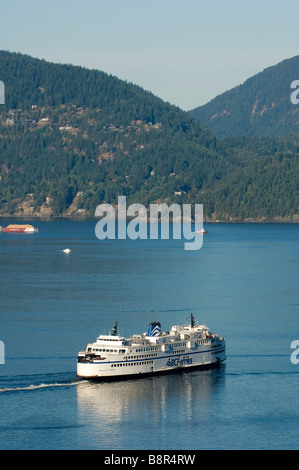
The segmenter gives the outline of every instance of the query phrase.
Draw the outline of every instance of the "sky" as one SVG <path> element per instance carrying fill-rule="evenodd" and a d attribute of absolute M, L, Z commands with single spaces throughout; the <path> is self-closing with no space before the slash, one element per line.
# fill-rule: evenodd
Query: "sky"
<path fill-rule="evenodd" d="M 248 78 L 281 61 L 299 54 L 299 0 L 78 0 L 0 0 L 0 50 L 19 52 L 57 63 L 69 63 L 103 71 L 138 85 L 186 111 L 206 103 L 218 95 L 242 83 Z"/>

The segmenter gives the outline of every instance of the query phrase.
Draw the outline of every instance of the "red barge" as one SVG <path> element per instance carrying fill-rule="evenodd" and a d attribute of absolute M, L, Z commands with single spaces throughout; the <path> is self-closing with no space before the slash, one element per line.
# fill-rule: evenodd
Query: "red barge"
<path fill-rule="evenodd" d="M 38 229 L 37 229 L 31 225 L 10 225 L 5 228 L 2 228 L 3 233 L 4 232 L 13 233 L 33 233 L 38 232 Z"/>

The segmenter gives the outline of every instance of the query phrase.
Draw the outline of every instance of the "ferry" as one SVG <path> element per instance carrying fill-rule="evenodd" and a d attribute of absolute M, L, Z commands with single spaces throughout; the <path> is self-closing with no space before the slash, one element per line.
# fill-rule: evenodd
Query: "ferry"
<path fill-rule="evenodd" d="M 13 233 L 33 233 L 38 232 L 38 229 L 35 228 L 31 225 L 10 225 L 5 228 L 1 230 L 4 232 Z"/>
<path fill-rule="evenodd" d="M 77 377 L 86 379 L 95 380 L 121 379 L 141 377 L 169 372 L 188 371 L 197 368 L 210 368 L 218 365 L 226 360 L 226 346 L 225 339 L 211 332 L 206 326 L 197 324 L 192 313 L 191 318 L 191 324 L 187 326 L 173 326 L 170 331 L 162 332 L 160 322 L 154 322 L 149 325 L 148 332 L 141 335 L 134 335 L 128 338 L 118 335 L 116 322 L 110 335 L 100 335 L 95 342 L 87 345 L 86 350 L 78 353 L 77 364 Z"/>

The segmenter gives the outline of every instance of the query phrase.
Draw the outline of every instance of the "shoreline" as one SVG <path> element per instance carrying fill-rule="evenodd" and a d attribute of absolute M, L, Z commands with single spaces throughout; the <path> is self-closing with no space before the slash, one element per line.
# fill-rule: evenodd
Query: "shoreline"
<path fill-rule="evenodd" d="M 99 221 L 101 218 L 94 216 L 80 216 L 72 215 L 50 216 L 28 215 L 17 216 L 13 215 L 0 215 L 0 227 L 1 225 L 1 219 L 14 219 L 22 221 L 28 221 L 37 220 L 50 222 L 51 221 L 58 220 L 85 221 Z M 206 224 L 273 224 L 295 224 L 295 225 L 299 223 L 299 217 L 294 220 L 279 218 L 277 217 L 273 219 L 256 219 L 252 218 L 242 219 L 228 219 L 224 220 L 216 219 L 204 219 L 203 223 Z M 127 217 L 127 222 L 135 219 L 135 217 L 129 218 Z M 170 223 L 180 223 L 178 222 L 173 222 L 172 217 L 169 220 Z M 148 219 L 146 223 L 150 223 L 150 219 Z M 159 219 L 157 223 L 161 223 L 161 219 Z M 191 219 L 191 223 L 195 223 L 195 221 Z M 115 220 L 118 221 L 117 215 Z M 183 220 L 180 221 L 183 223 Z"/>

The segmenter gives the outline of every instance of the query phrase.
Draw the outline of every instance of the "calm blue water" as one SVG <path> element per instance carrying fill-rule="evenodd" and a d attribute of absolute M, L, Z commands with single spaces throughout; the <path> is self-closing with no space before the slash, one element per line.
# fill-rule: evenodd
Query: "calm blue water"
<path fill-rule="evenodd" d="M 186 252 L 183 248 L 183 241 L 98 241 L 94 235 L 95 221 L 33 221 L 40 233 L 32 235 L 0 234 L 0 338 L 6 346 L 6 365 L 0 365 L 0 449 L 101 449 L 110 450 L 251 449 L 297 449 L 299 445 L 299 413 L 298 409 L 299 367 L 291 364 L 291 342 L 299 339 L 298 309 L 299 305 L 299 225 L 207 225 L 208 234 L 200 251 Z M 76 353 L 83 349 L 101 333 L 108 333 L 117 320 L 121 334 L 144 333 L 151 321 L 161 321 L 163 329 L 186 322 L 191 312 L 211 329 L 227 338 L 228 358 L 226 365 L 217 370 L 164 376 L 118 383 L 94 384 L 76 380 Z M 60 251 L 68 247 L 73 251 L 69 256 Z M 1 219 L 2 227 L 14 221 Z"/>

